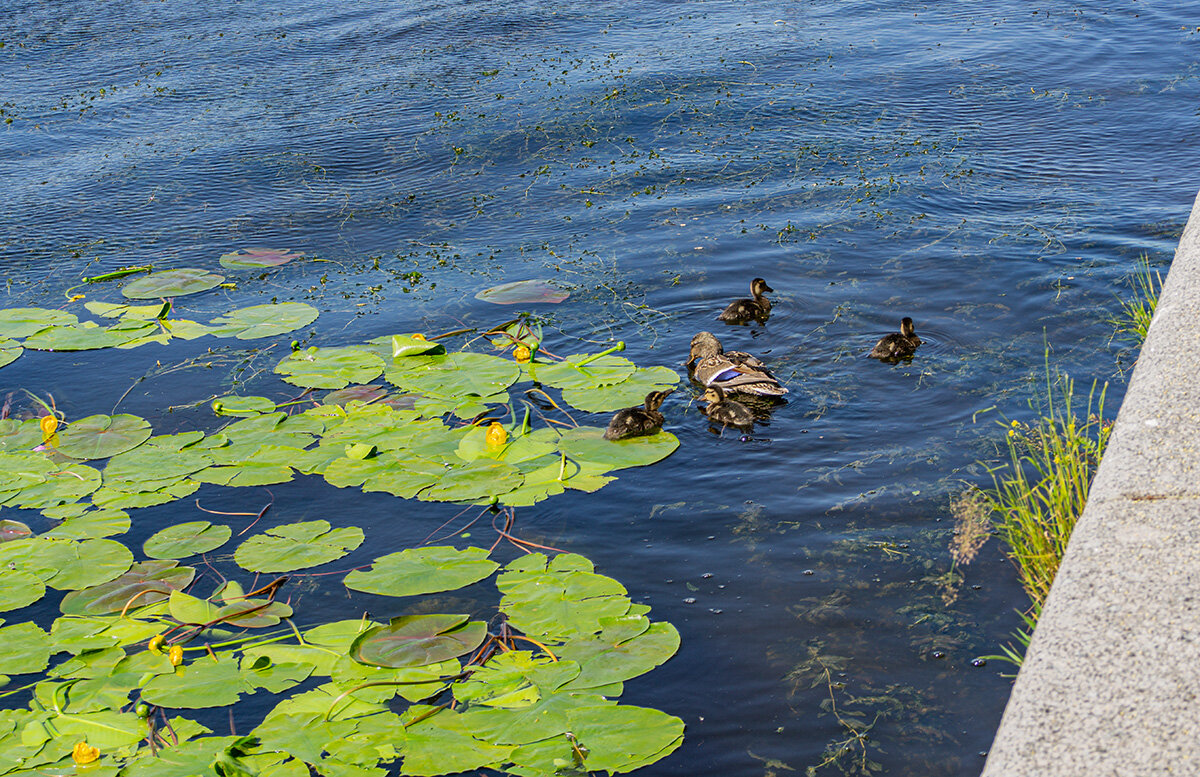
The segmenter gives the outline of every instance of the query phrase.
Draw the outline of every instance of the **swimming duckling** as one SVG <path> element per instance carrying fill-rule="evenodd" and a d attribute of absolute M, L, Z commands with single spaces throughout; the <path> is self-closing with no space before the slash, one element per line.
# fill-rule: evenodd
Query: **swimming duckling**
<path fill-rule="evenodd" d="M 749 353 L 738 351 L 725 352 L 717 338 L 711 332 L 699 332 L 692 339 L 687 364 L 695 381 L 706 386 L 717 385 L 726 392 L 738 392 L 763 396 L 778 397 L 789 392 L 766 368 L 761 361 Z"/>
<path fill-rule="evenodd" d="M 718 320 L 734 323 L 745 323 L 752 320 L 764 324 L 769 317 L 771 309 L 771 302 L 763 296 L 763 292 L 774 292 L 762 278 L 754 278 L 751 284 L 752 299 L 738 299 L 733 302 L 718 316 Z"/>
<path fill-rule="evenodd" d="M 652 391 L 646 395 L 643 407 L 633 407 L 620 410 L 611 419 L 603 436 L 609 440 L 617 440 L 631 437 L 649 435 L 659 431 L 665 419 L 659 410 L 664 400 L 675 389 L 669 389 L 664 391 Z"/>
<path fill-rule="evenodd" d="M 709 403 L 704 411 L 710 422 L 747 429 L 752 428 L 755 418 L 753 412 L 745 405 L 734 400 L 727 399 L 725 393 L 719 386 L 714 385 L 706 388 L 703 398 Z"/>
<path fill-rule="evenodd" d="M 870 353 L 868 357 L 889 361 L 897 361 L 901 359 L 910 358 L 914 355 L 916 349 L 922 342 L 921 338 L 915 334 L 913 320 L 908 317 L 904 317 L 901 322 L 901 333 L 891 333 L 881 338 Z"/>

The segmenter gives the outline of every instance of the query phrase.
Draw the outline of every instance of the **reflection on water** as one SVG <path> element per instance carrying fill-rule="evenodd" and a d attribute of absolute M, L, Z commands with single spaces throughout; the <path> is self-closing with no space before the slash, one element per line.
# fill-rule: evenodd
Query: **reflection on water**
<path fill-rule="evenodd" d="M 76 279 L 131 264 L 213 267 L 219 254 L 252 245 L 294 249 L 315 257 L 178 304 L 193 319 L 264 300 L 308 300 L 323 310 L 310 343 L 335 345 L 395 332 L 492 325 L 506 316 L 473 294 L 503 281 L 545 276 L 573 290 L 568 303 L 543 309 L 557 351 L 622 338 L 635 362 L 682 367 L 692 333 L 716 327 L 726 347 L 757 353 L 792 392 L 751 435 L 709 433 L 691 393 L 677 390 L 662 409 L 684 446 L 662 465 L 625 475 L 598 495 L 566 494 L 524 511 L 517 526 L 531 540 L 583 552 L 682 631 L 680 655 L 626 695 L 682 716 L 690 726 L 684 748 L 646 773 L 743 775 L 816 772 L 976 775 L 1007 696 L 1009 681 L 971 663 L 1017 628 L 1023 596 L 994 542 L 968 565 L 951 566 L 952 498 L 987 476 L 974 461 L 994 457 L 988 407 L 1019 418 L 1049 350 L 1052 363 L 1077 377 L 1121 380 L 1109 319 L 1140 252 L 1166 263 L 1196 187 L 1196 36 L 1183 11 L 1077 3 L 901 6 L 857 0 L 781 3 L 483 3 L 460 0 L 345 9 L 312 2 L 237 5 L 41 3 L 28 0 L 0 19 L 3 138 L 6 304 L 60 305 Z M 120 409 L 148 416 L 162 432 L 212 422 L 193 402 L 230 391 L 289 396 L 269 373 L 287 343 L 206 353 L 200 344 L 125 353 L 27 354 L 3 371 L 3 389 L 48 392 L 73 416 Z M 363 525 L 376 548 L 414 545 L 457 510 L 368 495 L 351 500 L 316 481 L 276 489 L 275 521 L 334 516 Z M 774 309 L 767 323 L 725 328 L 714 317 L 758 275 L 770 280 Z M 925 341 L 911 362 L 880 364 L 865 353 L 906 314 Z M 246 494 L 200 493 L 212 509 L 246 510 Z M 309 605 L 343 610 L 342 594 L 313 585 Z M 134 536 L 153 532 L 154 507 L 135 517 Z"/>

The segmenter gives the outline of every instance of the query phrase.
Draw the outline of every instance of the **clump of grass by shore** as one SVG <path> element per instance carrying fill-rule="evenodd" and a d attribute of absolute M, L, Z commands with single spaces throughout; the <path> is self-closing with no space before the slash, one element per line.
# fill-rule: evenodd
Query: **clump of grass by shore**
<path fill-rule="evenodd" d="M 1106 387 L 1092 386 L 1084 413 L 1079 414 L 1074 406 L 1074 382 L 1067 376 L 1048 377 L 1044 407 L 1034 409 L 1040 414 L 1032 423 L 1010 422 L 1006 438 L 1009 462 L 991 471 L 994 486 L 984 492 L 990 501 L 997 528 L 1006 545 L 1009 557 L 1015 562 L 1023 586 L 1036 608 L 1043 605 L 1078 517 L 1082 514 L 1090 486 L 1113 427 L 1102 415 Z"/>
<path fill-rule="evenodd" d="M 1130 279 L 1134 298 L 1121 302 L 1121 314 L 1109 321 L 1116 329 L 1116 334 L 1131 342 L 1138 348 L 1145 340 L 1156 307 L 1163 283 L 1161 275 L 1157 270 L 1152 270 L 1148 254 L 1143 254 L 1139 257 L 1138 268 Z"/>

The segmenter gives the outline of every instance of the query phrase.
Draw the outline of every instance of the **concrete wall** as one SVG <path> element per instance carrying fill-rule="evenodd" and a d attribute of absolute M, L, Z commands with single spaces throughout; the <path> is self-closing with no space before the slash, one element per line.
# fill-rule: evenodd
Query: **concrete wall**
<path fill-rule="evenodd" d="M 1038 625 L 984 769 L 984 777 L 1012 777 L 1200 775 L 1200 197 L 1183 234 L 1105 454 Z"/>

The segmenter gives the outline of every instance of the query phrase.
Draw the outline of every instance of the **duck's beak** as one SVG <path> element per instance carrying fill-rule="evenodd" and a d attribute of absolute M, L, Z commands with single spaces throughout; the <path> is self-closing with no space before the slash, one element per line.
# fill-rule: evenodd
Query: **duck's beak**
<path fill-rule="evenodd" d="M 775 290 L 764 283 L 762 287 L 763 291 L 768 292 L 772 292 Z"/>

